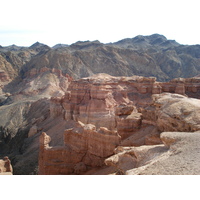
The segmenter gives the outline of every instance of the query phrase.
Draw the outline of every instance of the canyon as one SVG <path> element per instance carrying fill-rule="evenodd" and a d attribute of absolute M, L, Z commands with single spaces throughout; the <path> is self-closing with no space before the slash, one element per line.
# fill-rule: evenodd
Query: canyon
<path fill-rule="evenodd" d="M 128 77 L 115 77 L 105 74 L 99 74 L 91 77 L 81 79 L 77 81 L 72 81 L 68 89 L 68 94 L 60 98 L 52 98 L 51 103 L 50 116 L 55 119 L 61 115 L 68 125 L 72 123 L 71 128 L 66 129 L 63 133 L 64 143 L 62 146 L 51 146 L 50 138 L 45 132 L 41 132 L 40 141 L 39 170 L 39 174 L 108 174 L 131 174 L 130 170 L 140 166 L 140 163 L 145 166 L 146 161 L 150 162 L 152 157 L 159 157 L 164 153 L 169 154 L 171 146 L 173 142 L 173 133 L 168 136 L 169 132 L 179 133 L 182 140 L 182 135 L 195 133 L 198 138 L 198 132 L 200 128 L 198 115 L 200 102 L 198 99 L 188 97 L 186 94 L 199 95 L 200 83 L 198 78 L 173 80 L 168 83 L 164 83 L 156 82 L 156 78 L 146 78 L 138 76 Z M 198 170 L 194 172 L 189 171 L 188 173 L 199 173 Z M 135 150 L 139 154 L 135 156 Z M 164 131 L 167 136 L 163 137 Z M 140 148 L 143 148 L 140 155 Z M 174 173 L 172 168 L 170 173 Z M 180 173 L 186 173 L 180 170 Z M 139 158 L 139 162 L 135 157 Z"/>
<path fill-rule="evenodd" d="M 57 45 L 51 48 L 38 42 L 30 47 L 19 47 L 14 45 L 0 48 L 0 83 L 1 87 L 0 96 L 0 156 L 1 172 L 13 174 L 94 174 L 199 174 L 198 165 L 198 155 L 200 151 L 198 146 L 200 123 L 199 108 L 200 88 L 199 65 L 199 45 L 192 46 L 179 44 L 175 41 L 168 40 L 162 35 L 155 34 L 150 36 L 138 36 L 134 38 L 122 40 L 115 43 L 103 44 L 98 41 L 88 42 L 78 42 L 71 45 Z M 9 171 L 5 167 L 5 162 L 9 163 Z"/>

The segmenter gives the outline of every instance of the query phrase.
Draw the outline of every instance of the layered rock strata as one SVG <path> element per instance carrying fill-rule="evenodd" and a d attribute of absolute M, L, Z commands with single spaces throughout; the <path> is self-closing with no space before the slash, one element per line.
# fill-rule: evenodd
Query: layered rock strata
<path fill-rule="evenodd" d="M 91 94 L 92 85 L 84 85 L 88 89 L 83 92 L 79 92 L 72 90 L 63 97 L 59 99 L 52 99 L 52 103 L 56 105 L 52 111 L 52 117 L 58 116 L 62 114 L 68 124 L 77 120 L 78 122 L 71 129 L 67 129 L 64 133 L 64 147 L 52 147 L 40 145 L 41 151 L 40 159 L 42 162 L 38 165 L 45 168 L 45 170 L 40 170 L 42 174 L 54 174 L 58 173 L 65 174 L 82 174 L 91 168 L 104 166 L 104 160 L 107 159 L 106 164 L 110 166 L 116 166 L 116 173 L 124 173 L 128 170 L 139 167 L 141 163 L 149 162 L 155 155 L 159 156 L 167 151 L 167 147 L 163 146 L 163 141 L 160 137 L 160 133 L 166 131 L 183 131 L 192 132 L 200 130 L 200 123 L 198 114 L 200 107 L 200 100 L 187 97 L 179 94 L 171 93 L 152 94 L 148 96 L 144 95 L 144 99 L 140 96 L 141 100 L 151 98 L 146 104 L 138 104 L 142 107 L 137 108 L 139 99 L 134 102 L 134 99 L 128 98 L 127 88 L 123 90 L 125 95 L 121 98 L 119 90 L 103 90 L 98 94 L 96 90 L 96 96 Z M 102 102 L 107 101 L 108 92 L 114 101 L 122 103 L 109 107 L 100 106 L 98 111 L 105 112 L 100 119 L 105 126 L 107 126 L 106 116 L 110 111 L 115 122 L 115 126 L 102 127 L 97 128 L 94 124 L 83 124 L 79 119 L 85 120 L 78 115 L 84 115 L 80 111 L 80 106 L 86 106 L 85 110 L 90 109 L 89 102 L 102 95 Z M 135 157 L 135 151 L 143 151 L 144 160 L 138 161 Z M 122 153 L 122 158 L 118 155 L 120 148 Z M 86 118 L 90 113 L 86 112 L 85 114 Z M 95 110 L 90 114 L 94 116 Z M 109 157 L 115 153 L 117 154 L 110 158 Z M 124 149 L 130 153 L 124 153 Z M 69 108 L 73 108 L 68 113 Z M 142 145 L 151 145 L 149 146 L 140 146 Z M 114 151 L 114 148 L 120 146 Z M 117 165 L 124 166 L 122 168 Z M 152 144 L 156 146 L 151 147 Z"/>
<path fill-rule="evenodd" d="M 154 124 L 154 128 L 147 127 L 145 132 L 154 133 L 153 135 L 149 134 L 145 136 L 147 140 L 144 142 L 149 146 L 143 145 L 136 148 L 135 141 L 136 137 L 133 135 L 123 141 L 115 150 L 115 155 L 105 160 L 106 165 L 116 167 L 117 174 L 199 174 L 200 172 L 197 168 L 199 163 L 197 158 L 200 151 L 197 144 L 200 139 L 199 130 L 200 132 L 200 118 L 199 114 L 200 108 L 200 100 L 183 96 L 183 95 L 167 93 L 161 93 L 163 94 L 152 95 L 153 103 L 146 108 L 141 110 L 141 113 L 143 118 L 142 123 L 145 124 Z M 162 140 L 160 145 L 152 145 L 152 142 L 155 142 L 155 138 L 159 143 L 158 139 Z M 177 166 L 173 168 L 171 163 Z M 139 132 L 142 133 L 142 127 Z M 180 157 L 176 155 L 180 153 Z M 148 167 L 149 171 L 145 171 Z M 166 131 L 173 131 L 171 132 L 164 132 Z"/>
<path fill-rule="evenodd" d="M 184 96 L 176 94 L 162 93 L 164 94 L 157 95 L 153 95 L 153 99 L 154 103 L 153 105 L 155 108 L 155 114 L 157 119 L 156 121 L 157 127 L 158 127 L 160 131 L 170 131 L 193 132 L 199 130 L 200 130 L 200 118 L 199 114 L 200 110 L 200 100 L 192 98 L 188 98 Z"/>
<path fill-rule="evenodd" d="M 91 77 L 85 78 L 71 82 L 68 88 L 66 95 L 60 99 L 60 103 L 63 107 L 65 111 L 65 120 L 71 120 L 82 121 L 85 123 L 91 123 L 94 121 L 98 128 L 98 121 L 99 115 L 103 120 L 104 116 L 109 122 L 109 126 L 115 126 L 114 120 L 112 118 L 113 115 L 115 115 L 115 108 L 122 104 L 129 105 L 133 105 L 137 107 L 143 107 L 151 103 L 151 94 L 158 94 L 166 92 L 171 93 L 175 93 L 188 96 L 197 98 L 199 97 L 200 83 L 200 78 L 176 79 L 169 82 L 162 83 L 156 81 L 156 77 L 148 78 L 138 76 L 126 77 L 115 77 L 105 74 L 99 74 Z M 105 122 L 99 125 L 107 127 Z M 97 117 L 97 112 L 99 114 Z"/>
<path fill-rule="evenodd" d="M 97 128 L 101 127 L 105 127 L 111 130 L 117 130 L 123 139 L 129 136 L 140 129 L 142 125 L 146 124 L 155 126 L 156 116 L 151 112 L 153 101 L 151 96 L 155 94 L 160 94 L 166 92 L 182 94 L 198 98 L 200 86 L 200 78 L 182 79 L 174 79 L 173 81 L 166 83 L 157 82 L 155 78 L 147 78 L 138 76 L 128 77 L 115 77 L 105 74 L 99 74 L 94 76 L 71 82 L 68 88 L 68 90 L 63 97 L 55 97 L 51 98 L 50 112 L 52 117 L 63 116 L 66 121 L 80 121 L 86 124 L 94 124 Z"/>
<path fill-rule="evenodd" d="M 28 148 L 23 146 L 23 154 L 17 157 L 24 160 L 23 156 L 27 156 L 27 160 L 32 151 L 38 152 L 38 145 L 35 144 L 41 132 L 44 131 L 53 138 L 52 144 L 53 148 L 47 148 L 49 153 L 54 151 L 55 147 L 59 150 L 61 154 L 59 158 L 62 162 L 57 162 L 52 161 L 48 164 L 48 159 L 54 160 L 53 156 L 52 158 L 47 156 L 45 166 L 51 165 L 52 167 L 47 174 L 57 174 L 55 173 L 70 174 L 77 173 L 81 174 L 91 168 L 104 165 L 104 159 L 106 159 L 103 154 L 93 153 L 91 149 L 86 145 L 86 154 L 81 154 L 80 159 L 73 162 L 73 156 L 78 154 L 77 149 L 81 140 L 85 145 L 85 140 L 90 141 L 91 146 L 97 145 L 98 141 L 101 147 L 103 141 L 97 137 L 103 138 L 102 131 L 107 131 L 105 135 L 109 135 L 109 132 L 116 133 L 121 137 L 118 145 L 126 147 L 129 146 L 154 145 L 161 144 L 160 133 L 164 131 L 194 131 L 199 130 L 198 123 L 198 107 L 194 108 L 198 103 L 185 96 L 190 96 L 198 98 L 199 92 L 199 78 L 183 79 L 179 79 L 166 83 L 157 82 L 155 78 L 147 78 L 138 76 L 128 77 L 114 77 L 104 74 L 98 74 L 94 76 L 70 82 L 68 78 L 54 74 L 51 72 L 47 71 L 35 75 L 29 80 L 21 90 L 21 96 L 15 96 L 20 101 L 21 97 L 25 96 L 31 99 L 31 90 L 35 88 L 34 96 L 35 100 L 30 102 L 25 110 L 20 107 L 19 112 L 14 112 L 16 116 L 12 114 L 12 104 L 2 106 L 0 110 L 4 113 L 4 119 L 0 122 L 6 124 L 6 121 L 10 121 L 9 126 L 13 126 L 12 122 L 17 122 L 16 132 L 20 126 L 17 120 L 20 120 L 21 127 L 29 126 L 26 134 L 29 138 L 27 140 L 32 147 Z M 63 146 L 62 132 L 66 129 L 77 128 L 77 122 L 95 125 L 96 129 L 95 134 L 85 134 L 82 128 L 78 128 L 80 133 L 76 135 L 74 130 L 68 131 L 68 142 Z M 55 170 L 54 163 L 58 166 L 63 163 L 67 166 L 71 161 L 62 161 L 62 150 L 67 157 L 69 149 L 71 153 L 68 157 L 72 160 L 72 164 L 65 171 L 64 166 L 61 172 Z M 38 102 L 36 107 L 37 111 L 30 109 L 36 100 L 42 97 L 47 97 L 45 106 L 41 104 L 42 100 Z M 54 80 L 53 85 L 42 88 L 39 86 Z M 46 115 L 40 114 L 43 109 L 44 106 Z M 10 111 L 9 115 L 5 115 L 5 110 Z M 20 162 L 16 159 L 18 163 L 18 169 L 20 169 Z M 50 105 L 48 99 L 52 94 L 53 96 L 50 100 Z M 22 112 L 23 118 L 17 116 Z M 11 115 L 14 120 L 8 120 Z M 93 145 L 90 138 L 96 142 Z M 179 95 L 174 92 L 181 93 L 185 95 Z M 99 146 L 99 153 L 103 150 Z M 105 149 L 104 151 L 112 152 L 111 150 Z M 168 89 L 171 93 L 165 94 Z M 9 96 L 9 100 L 15 97 Z M 105 145 L 109 146 L 110 141 Z M 15 102 L 14 106 L 19 106 Z M 91 163 L 92 159 L 95 164 Z M 44 77 L 44 79 L 39 78 Z"/>
<path fill-rule="evenodd" d="M 129 77 L 113 77 L 109 75 L 105 74 L 99 74 L 92 77 L 84 78 L 77 81 L 72 81 L 68 88 L 68 93 L 60 99 L 52 99 L 52 107 L 56 108 L 52 112 L 52 117 L 58 113 L 65 112 L 65 120 L 69 120 L 80 121 L 87 124 L 89 123 L 94 124 L 97 128 L 101 127 L 105 127 L 111 130 L 115 130 L 117 125 L 116 122 L 115 112 L 118 106 L 123 105 L 128 108 L 130 106 L 135 108 L 124 114 L 116 114 L 119 116 L 126 115 L 130 115 L 132 111 L 134 113 L 138 113 L 138 112 L 135 106 L 144 106 L 151 102 L 151 95 L 156 93 L 160 93 L 161 88 L 157 82 L 155 78 L 146 78 L 137 76 Z M 139 114 L 135 114 L 135 118 L 137 118 L 136 123 L 140 123 Z M 131 118 L 134 118 L 133 114 Z M 63 108 L 63 111 L 60 109 Z M 127 121 L 128 124 L 128 118 Z"/>
<path fill-rule="evenodd" d="M 67 129 L 64 133 L 64 141 L 65 145 L 57 147 L 49 147 L 50 137 L 46 133 L 42 133 L 40 137 L 40 144 L 39 167 L 39 174 L 81 174 L 88 170 L 88 168 L 95 167 L 103 167 L 105 158 L 106 158 L 113 154 L 113 150 L 119 145 L 121 137 L 115 131 L 111 131 L 106 128 L 101 127 L 98 131 L 95 126 L 91 124 L 85 124 L 78 122 L 75 127 L 71 129 Z"/>

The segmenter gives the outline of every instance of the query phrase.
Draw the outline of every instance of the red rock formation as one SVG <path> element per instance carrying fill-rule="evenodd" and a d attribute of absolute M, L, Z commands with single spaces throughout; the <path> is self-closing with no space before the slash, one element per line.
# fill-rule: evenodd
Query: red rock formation
<path fill-rule="evenodd" d="M 40 174 L 82 174 L 94 167 L 102 167 L 106 158 L 112 155 L 115 147 L 119 145 L 124 146 L 156 145 L 161 143 L 160 134 L 163 131 L 192 131 L 199 130 L 196 114 L 199 110 L 197 104 L 191 99 L 187 98 L 185 94 L 189 94 L 198 95 L 199 85 L 200 83 L 198 79 L 177 79 L 167 83 L 157 83 L 154 78 L 146 78 L 137 76 L 131 77 L 114 77 L 103 74 L 71 82 L 68 92 L 62 97 L 51 98 L 50 112 L 52 118 L 63 117 L 68 125 L 71 123 L 73 128 L 69 129 L 64 132 L 64 146 L 55 147 L 44 146 L 45 140 L 44 133 L 41 137 L 42 142 L 40 146 L 39 168 Z M 180 94 L 161 93 L 164 91 L 176 92 Z M 130 166 L 136 165 L 134 159 L 132 159 Z"/>
<path fill-rule="evenodd" d="M 82 121 L 84 123 L 88 123 L 95 124 L 97 128 L 101 127 L 106 127 L 111 130 L 115 130 L 117 126 L 116 124 L 115 113 L 116 108 L 121 104 L 130 105 L 139 105 L 143 106 L 147 104 L 151 101 L 151 94 L 159 94 L 161 91 L 161 86 L 155 82 L 155 78 L 147 78 L 135 76 L 133 77 L 114 77 L 104 74 L 99 74 L 92 77 L 86 78 L 81 79 L 77 81 L 72 81 L 68 89 L 68 97 L 62 100 L 62 105 L 65 111 L 65 119 L 68 120 Z"/>
<path fill-rule="evenodd" d="M 133 134 L 140 129 L 142 120 L 141 116 L 142 114 L 137 112 L 137 110 L 134 106 L 126 105 L 123 104 L 117 107 L 115 112 L 116 116 L 116 122 L 117 126 L 116 126 L 118 134 L 124 139 Z"/>
<path fill-rule="evenodd" d="M 43 132 L 40 137 L 40 143 L 39 162 L 39 175 L 45 175 L 68 174 L 72 174 L 74 170 L 75 165 L 80 162 L 83 156 L 82 154 L 77 154 L 66 147 L 55 147 L 53 148 L 49 146 L 51 139 L 47 134 Z"/>
<path fill-rule="evenodd" d="M 167 92 L 180 94 L 184 95 L 185 94 L 189 96 L 190 97 L 196 98 L 200 98 L 200 92 L 199 94 L 200 88 L 200 77 L 195 77 L 191 78 L 177 78 L 170 81 L 169 82 L 161 83 L 160 84 L 162 88 L 162 92 Z"/>
<path fill-rule="evenodd" d="M 52 99 L 52 109 L 59 109 L 52 111 L 52 117 L 54 112 L 58 114 L 65 113 L 65 119 L 68 120 L 82 121 L 84 123 L 88 123 L 95 124 L 98 128 L 102 126 L 112 130 L 116 129 L 115 110 L 120 104 L 137 106 L 135 107 L 139 108 L 145 107 L 152 103 L 151 96 L 153 94 L 159 94 L 165 92 L 176 93 L 189 96 L 196 97 L 200 96 L 198 92 L 200 89 L 200 78 L 182 79 L 175 79 L 167 83 L 162 83 L 156 82 L 156 78 L 148 78 L 136 76 L 130 77 L 114 77 L 104 74 L 99 74 L 92 77 L 86 78 L 81 79 L 77 81 L 72 81 L 69 86 L 67 94 L 61 98 L 57 98 Z"/>
<path fill-rule="evenodd" d="M 90 124 L 85 125 L 79 121 L 74 128 L 66 130 L 64 134 L 64 138 L 65 146 L 55 147 L 49 147 L 50 137 L 43 133 L 40 137 L 40 144 L 39 167 L 39 174 L 79 174 L 85 172 L 87 169 L 87 167 L 99 167 L 104 165 L 104 160 L 113 154 L 113 150 L 119 145 L 120 141 L 120 136 L 116 132 L 110 131 L 106 128 L 100 128 L 97 132 L 95 126 Z"/>
<path fill-rule="evenodd" d="M 151 98 L 152 94 L 159 94 L 167 91 L 173 93 L 186 94 L 190 94 L 198 96 L 198 92 L 194 93 L 200 86 L 200 79 L 196 78 L 190 79 L 175 79 L 167 83 L 157 83 L 155 78 L 147 78 L 138 76 L 128 77 L 114 77 L 104 74 L 99 74 L 92 77 L 84 78 L 77 81 L 72 81 L 65 96 L 51 99 L 51 116 L 55 117 L 59 115 L 64 115 L 65 120 L 69 120 L 80 121 L 87 124 L 89 123 L 94 124 L 97 128 L 102 127 L 106 127 L 111 130 L 117 130 L 123 139 L 132 134 L 140 128 L 141 124 L 154 125 L 156 120 L 154 112 L 152 114 L 151 109 L 152 100 Z M 142 119 L 140 113 L 138 113 L 137 108 L 142 114 Z M 124 113 L 123 109 L 129 109 Z M 130 110 L 134 108 L 134 111 Z"/>

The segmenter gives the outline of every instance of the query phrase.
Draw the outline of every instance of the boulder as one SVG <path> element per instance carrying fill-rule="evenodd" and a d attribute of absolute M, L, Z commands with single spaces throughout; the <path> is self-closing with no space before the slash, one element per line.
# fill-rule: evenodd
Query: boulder
<path fill-rule="evenodd" d="M 0 175 L 12 175 L 13 171 L 12 167 L 11 162 L 7 156 L 6 156 L 2 159 L 4 160 L 0 160 Z"/>
<path fill-rule="evenodd" d="M 195 131 L 200 130 L 200 114 L 199 116 L 200 108 L 200 100 L 192 98 L 189 98 L 178 94 L 162 93 L 164 94 L 157 95 L 153 95 L 156 117 L 157 119 L 156 124 L 158 128 L 161 132 L 164 131 L 181 131 L 185 132 L 186 131 L 191 132 Z"/>

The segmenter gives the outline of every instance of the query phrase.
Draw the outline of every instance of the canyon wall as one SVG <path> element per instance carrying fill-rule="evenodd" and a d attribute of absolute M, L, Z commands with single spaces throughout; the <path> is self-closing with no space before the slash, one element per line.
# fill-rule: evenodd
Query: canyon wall
<path fill-rule="evenodd" d="M 152 145 L 161 145 L 160 133 L 167 131 L 186 131 L 193 132 L 200 129 L 197 116 L 199 111 L 198 100 L 186 96 L 198 97 L 200 86 L 200 78 L 182 79 L 176 79 L 166 83 L 157 82 L 155 78 L 146 78 L 138 76 L 128 77 L 115 77 L 105 74 L 99 74 L 92 77 L 84 78 L 76 81 L 72 81 L 68 88 L 67 93 L 62 97 L 55 97 L 51 98 L 50 107 L 50 115 L 52 119 L 62 116 L 68 125 L 71 124 L 72 128 L 67 129 L 64 133 L 64 146 L 52 146 L 44 145 L 45 141 L 44 136 L 49 137 L 43 132 L 41 136 L 39 162 L 39 174 L 83 174 L 94 168 L 105 167 L 104 161 L 115 153 L 115 148 L 119 146 L 124 147 L 131 146 Z M 131 166 L 135 166 L 136 161 L 132 160 Z M 106 164 L 113 166 L 110 161 Z M 116 168 L 117 174 L 120 168 Z"/>
<path fill-rule="evenodd" d="M 121 137 L 116 132 L 110 131 L 105 128 L 101 128 L 97 131 L 95 126 L 91 124 L 84 124 L 80 122 L 77 122 L 74 128 L 66 130 L 64 133 L 64 146 L 54 147 L 50 147 L 49 144 L 51 139 L 47 134 L 43 132 L 40 137 L 40 142 L 39 165 L 39 174 L 81 174 L 93 167 L 103 167 L 105 158 L 113 154 L 113 150 L 119 145 Z"/>

